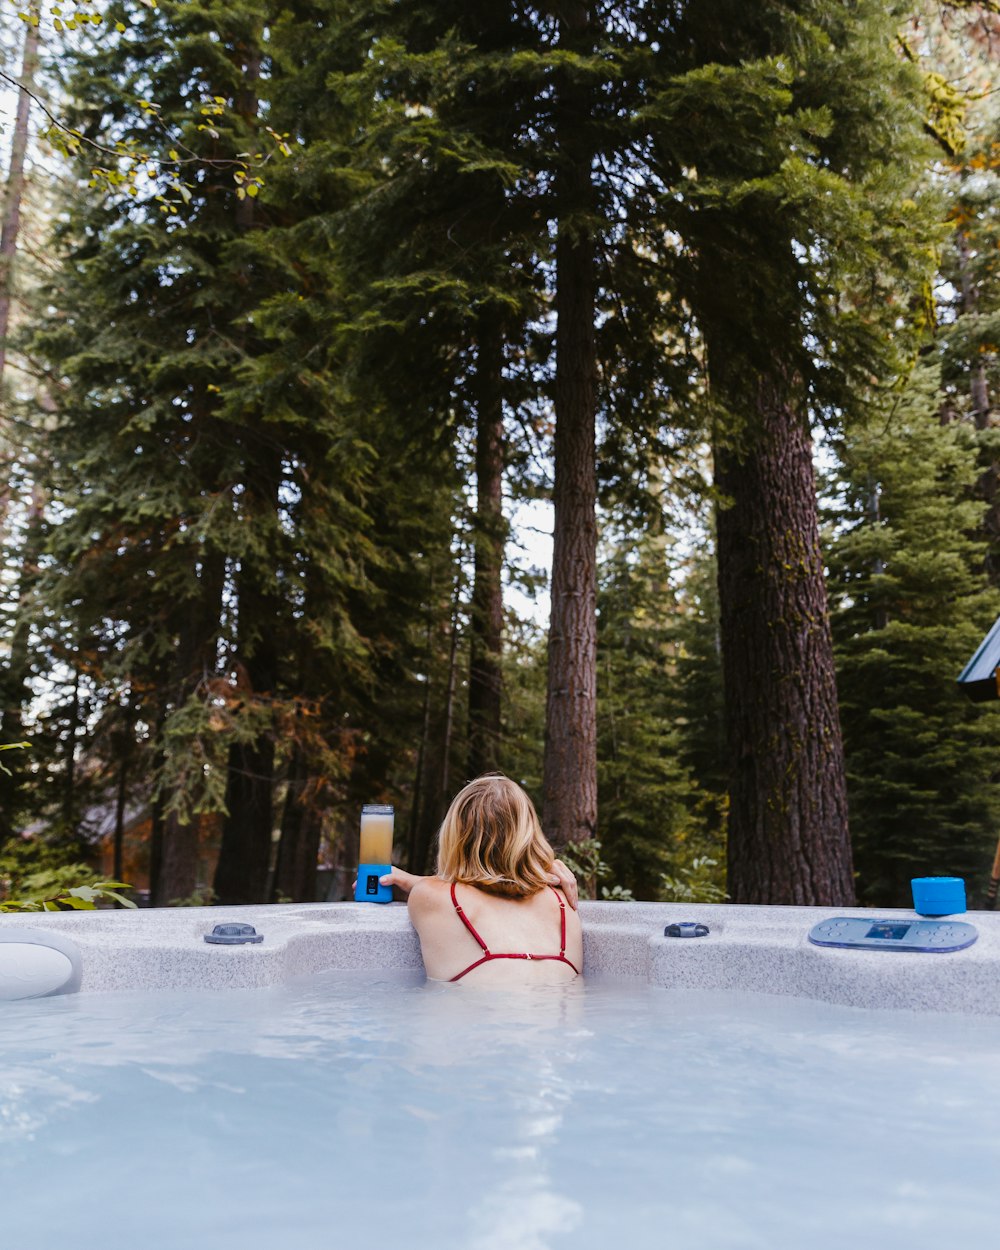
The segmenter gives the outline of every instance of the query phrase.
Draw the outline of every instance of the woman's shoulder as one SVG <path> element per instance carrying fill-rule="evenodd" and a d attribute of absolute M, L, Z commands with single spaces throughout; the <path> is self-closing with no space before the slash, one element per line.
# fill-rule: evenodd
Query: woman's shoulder
<path fill-rule="evenodd" d="M 408 904 L 411 911 L 427 911 L 436 910 L 446 905 L 451 907 L 450 894 L 450 883 L 439 877 L 421 877 L 413 886 L 408 895 Z"/>

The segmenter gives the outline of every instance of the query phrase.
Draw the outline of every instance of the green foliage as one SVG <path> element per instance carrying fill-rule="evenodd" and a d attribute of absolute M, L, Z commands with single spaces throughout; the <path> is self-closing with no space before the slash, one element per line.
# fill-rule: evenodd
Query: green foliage
<path fill-rule="evenodd" d="M 4 896 L 52 888 L 60 889 L 78 885 L 90 885 L 98 879 L 96 873 L 81 862 L 82 849 L 79 844 L 73 845 L 35 837 L 10 839 L 0 851 L 0 893 Z"/>
<path fill-rule="evenodd" d="M 85 186 L 69 208 L 58 237 L 59 281 L 44 297 L 60 310 L 31 346 L 63 379 L 45 442 L 61 504 L 38 594 L 42 609 L 59 635 L 79 640 L 79 662 L 93 697 L 94 745 L 112 768 L 124 749 L 165 817 L 226 810 L 237 829 L 246 815 L 234 809 L 234 778 L 253 772 L 269 790 L 298 751 L 313 802 L 323 807 L 387 785 L 388 761 L 410 763 L 419 692 L 410 664 L 439 550 L 448 555 L 456 477 L 447 434 L 421 442 L 387 410 L 380 387 L 350 380 L 345 345 L 352 337 L 342 259 L 331 246 L 330 214 L 344 206 L 344 195 L 328 196 L 329 148 L 321 171 L 302 149 L 306 135 L 335 146 L 348 123 L 325 78 L 343 65 L 338 25 L 303 68 L 300 20 L 317 17 L 310 4 L 277 19 L 253 0 L 237 5 L 128 5 L 128 28 L 68 57 L 80 126 L 93 128 L 110 113 L 123 141 L 145 142 L 153 131 L 200 159 L 195 186 L 166 212 L 154 192 L 122 201 Z M 296 138 L 264 190 L 233 179 L 231 162 L 259 150 L 276 127 Z M 190 101 L 204 93 L 220 105 L 208 116 L 191 116 Z M 155 118 L 135 100 L 155 100 Z"/>
<path fill-rule="evenodd" d="M 26 742 L 18 742 L 12 743 L 0 744 L 0 752 L 4 751 L 22 749 L 30 747 L 30 743 Z M 0 771 L 10 776 L 10 771 L 0 759 Z"/>
<path fill-rule="evenodd" d="M 650 84 L 646 109 L 657 155 L 656 173 L 666 189 L 661 212 L 684 242 L 674 293 L 689 298 L 708 347 L 718 438 L 737 448 L 750 436 L 757 393 L 751 379 L 778 378 L 799 418 L 822 413 L 835 422 L 851 411 L 874 379 L 891 380 L 912 348 L 919 290 L 930 269 L 935 223 L 917 181 L 927 150 L 921 129 L 923 103 L 919 75 L 895 50 L 895 13 L 877 0 L 847 6 L 822 0 L 792 6 L 695 0 L 681 7 L 680 24 Z"/>
<path fill-rule="evenodd" d="M 662 900 L 670 902 L 713 903 L 725 902 L 728 897 L 725 888 L 725 866 L 722 860 L 703 855 L 693 857 L 689 864 L 681 866 L 675 875 L 665 874 L 662 878 Z"/>
<path fill-rule="evenodd" d="M 99 903 L 108 902 L 131 908 L 136 904 L 118 892 L 132 888 L 126 883 L 101 880 L 93 870 L 73 858 L 74 848 L 34 838 L 10 840 L 0 852 L 0 912 L 26 912 L 72 910 L 93 910 Z"/>
<path fill-rule="evenodd" d="M 46 109 L 42 138 L 65 158 L 87 162 L 89 187 L 120 203 L 152 197 L 160 212 L 175 221 L 196 192 L 199 177 L 206 166 L 230 172 L 238 199 L 257 197 L 264 184 L 264 169 L 273 158 L 291 155 L 287 137 L 264 125 L 254 149 L 228 155 L 217 152 L 209 154 L 188 145 L 186 131 L 202 132 L 217 140 L 239 110 L 227 95 L 212 94 L 212 85 L 200 80 L 187 95 L 187 113 L 175 127 L 161 100 L 146 98 L 151 85 L 140 73 L 130 82 L 124 105 L 147 123 L 139 133 L 106 128 L 96 133 L 76 119 Z M 17 14 L 20 20 L 36 28 L 43 27 L 48 41 L 62 44 L 63 57 L 71 63 L 80 55 L 125 46 L 139 46 L 161 27 L 155 1 L 116 0 L 107 6 L 83 2 L 75 4 L 71 15 L 57 6 L 30 5 Z M 169 0 L 162 6 L 170 14 Z"/>
<path fill-rule="evenodd" d="M 983 576 L 984 543 L 976 534 L 981 509 L 972 492 L 977 475 L 975 434 L 967 425 L 941 422 L 937 410 L 937 369 L 923 365 L 892 406 L 880 406 L 843 440 L 835 488 L 842 500 L 830 549 L 830 585 L 858 887 L 864 901 L 874 904 L 905 906 L 912 875 L 959 875 L 973 881 L 986 875 L 1000 817 L 1000 796 L 996 783 L 1000 728 L 993 708 L 969 705 L 959 694 L 954 681 L 1000 609 L 1000 597 Z"/>
<path fill-rule="evenodd" d="M 501 767 L 503 772 L 516 780 L 538 801 L 541 795 L 541 754 L 537 747 L 544 737 L 545 715 L 546 641 L 544 633 L 537 628 L 519 621 L 508 613 L 503 658 L 503 684 L 504 698 Z"/>
<path fill-rule="evenodd" d="M 32 893 L 20 898 L 0 898 L 0 913 L 24 913 L 45 911 L 94 910 L 100 902 L 112 902 L 127 908 L 135 908 L 136 904 L 119 892 L 130 888 L 127 883 L 108 881 L 99 881 L 94 884 L 62 889 L 56 889 L 39 879 L 31 883 Z"/>
<path fill-rule="evenodd" d="M 571 844 L 561 850 L 560 857 L 577 878 L 581 896 L 606 901 L 634 901 L 632 891 L 618 883 L 613 883 L 613 869 L 602 857 L 602 843 L 596 839 L 585 839 Z"/>
<path fill-rule="evenodd" d="M 169 900 L 166 906 L 175 907 L 202 907 L 211 906 L 218 900 L 215 891 L 207 886 L 186 896 Z M 273 901 L 292 901 L 277 899 Z"/>
<path fill-rule="evenodd" d="M 72 836 L 84 795 L 118 777 L 152 792 L 160 819 L 224 810 L 253 750 L 272 796 L 300 761 L 309 800 L 350 829 L 362 800 L 393 798 L 414 855 L 464 774 L 473 447 L 480 336 L 489 317 L 502 325 L 508 499 L 547 493 L 557 339 L 554 241 L 560 221 L 595 241 L 602 546 L 599 642 L 600 839 L 569 850 L 593 894 L 719 898 L 726 816 L 718 621 L 704 442 L 741 445 L 760 376 L 780 376 L 797 419 L 846 424 L 842 516 L 831 558 L 859 863 L 876 898 L 890 861 L 929 870 L 938 837 L 956 852 L 933 863 L 971 868 L 997 817 L 986 777 L 993 742 L 985 715 L 947 702 L 938 669 L 957 667 L 996 606 L 977 595 L 967 434 L 935 423 L 888 387 L 930 324 L 924 292 L 936 237 L 914 172 L 927 119 L 956 151 L 961 108 L 951 69 L 909 63 L 895 36 L 895 6 L 693 0 L 591 7 L 592 24 L 577 48 L 553 36 L 559 16 L 508 6 L 296 0 L 280 10 L 255 0 L 114 0 L 95 34 L 58 51 L 72 107 L 63 144 L 78 183 L 58 224 L 50 286 L 38 294 L 30 360 L 53 382 L 31 451 L 55 501 L 28 544 L 14 532 L 14 556 L 32 570 L 31 592 L 17 608 L 33 680 L 48 684 L 13 826 L 43 811 Z M 957 301 L 943 319 L 947 411 L 966 416 L 969 371 L 997 374 L 995 159 L 990 135 L 944 176 L 958 183 L 943 270 Z M 539 796 L 545 696 L 545 640 L 535 625 L 507 621 L 502 767 Z M 553 101 L 583 83 L 591 103 L 571 139 L 592 154 L 592 185 L 570 202 Z M 29 897 L 95 884 L 61 863 L 30 879 Z M 864 512 L 872 477 L 888 510 L 874 526 Z M 1000 453 L 987 428 L 977 443 L 984 475 Z M 680 515 L 663 522 L 664 494 Z"/>
<path fill-rule="evenodd" d="M 724 786 L 716 753 L 721 722 L 721 675 L 717 647 L 701 648 L 701 632 L 714 630 L 711 596 L 699 602 L 696 588 L 701 571 L 699 561 L 678 551 L 679 543 L 660 516 L 639 536 L 607 526 L 612 536 L 601 570 L 598 641 L 598 768 L 601 841 L 615 877 L 640 899 L 659 898 L 663 874 L 686 872 L 692 859 L 710 853 L 721 859 L 722 828 L 720 815 Z"/>

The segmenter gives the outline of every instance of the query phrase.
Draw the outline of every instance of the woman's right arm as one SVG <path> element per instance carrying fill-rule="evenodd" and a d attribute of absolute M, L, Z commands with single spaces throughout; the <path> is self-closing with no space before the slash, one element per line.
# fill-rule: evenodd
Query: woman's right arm
<path fill-rule="evenodd" d="M 428 879 L 419 875 L 406 872 L 393 866 L 389 873 L 380 877 L 380 884 L 387 886 L 392 886 L 399 890 L 404 897 L 408 897 L 412 889 L 419 882 Z"/>

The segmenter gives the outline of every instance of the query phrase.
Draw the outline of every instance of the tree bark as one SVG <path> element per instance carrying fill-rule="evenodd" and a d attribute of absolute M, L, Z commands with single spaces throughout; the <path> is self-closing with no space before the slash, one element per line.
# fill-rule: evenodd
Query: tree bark
<path fill-rule="evenodd" d="M 739 449 L 715 447 L 716 484 L 723 498 L 718 511 L 718 554 L 725 705 L 731 768 L 728 856 L 729 894 L 738 903 L 850 905 L 854 900 L 844 767 L 831 637 L 818 528 L 811 438 L 807 422 L 788 403 L 789 388 L 781 381 L 757 375 L 746 430 Z"/>
<path fill-rule="evenodd" d="M 274 822 L 273 797 L 275 766 L 275 738 L 270 725 L 248 741 L 234 742 L 229 750 L 223 831 L 214 882 L 216 900 L 223 904 L 267 902 Z M 231 661 L 241 674 L 240 690 L 248 706 L 258 710 L 263 702 L 273 704 L 278 682 L 278 634 L 281 618 L 281 602 L 267 568 L 261 567 L 266 557 L 251 555 L 245 557 L 236 588 L 238 619 L 236 654 Z M 255 514 L 273 515 L 277 512 L 280 469 L 277 463 L 269 465 L 266 451 L 247 471 L 244 497 L 247 507 L 246 524 L 253 527 Z"/>
<path fill-rule="evenodd" d="M 261 903 L 266 901 L 272 842 L 273 811 L 272 784 L 274 765 L 274 745 L 272 740 L 261 736 L 249 744 L 234 744 L 229 755 L 226 797 L 227 810 L 214 885 L 216 901 L 221 904 Z"/>
<path fill-rule="evenodd" d="M 985 566 L 988 577 L 994 585 L 1000 583 L 1000 462 L 991 458 L 988 445 L 980 450 L 980 461 L 983 467 L 977 482 L 977 491 L 985 505 L 983 527 L 988 543 Z M 979 313 L 979 290 L 973 279 L 968 234 L 960 227 L 956 232 L 961 300 L 960 311 L 963 316 L 974 317 Z M 970 395 L 973 420 L 977 431 L 985 431 L 991 427 L 993 419 L 985 364 L 980 360 L 970 362 Z"/>
<path fill-rule="evenodd" d="M 7 742 L 19 742 L 24 736 L 23 711 L 30 697 L 29 681 L 31 672 L 30 636 L 33 613 L 32 597 L 39 574 L 38 564 L 43 546 L 44 501 L 42 491 L 36 484 L 32 490 L 18 582 L 17 603 L 7 665 L 0 682 L 3 739 Z M 20 752 L 5 752 L 4 766 L 9 771 L 0 773 L 0 846 L 15 833 L 23 784 L 24 762 L 17 758 Z"/>
<path fill-rule="evenodd" d="M 956 236 L 959 266 L 961 297 L 961 311 L 963 315 L 975 317 L 978 313 L 978 288 L 974 285 L 971 270 L 968 236 L 964 230 L 958 228 Z M 972 413 L 976 429 L 981 431 L 989 427 L 991 411 L 985 365 L 980 360 L 971 366 L 970 393 Z"/>
<path fill-rule="evenodd" d="M 129 753 L 124 734 L 118 768 L 118 776 L 116 797 L 115 820 L 113 836 L 113 857 L 112 878 L 119 883 L 123 880 L 124 827 L 128 788 L 128 771 Z"/>
<path fill-rule="evenodd" d="M 164 815 L 162 827 L 162 849 L 157 896 L 154 901 L 155 906 L 170 906 L 192 897 L 197 891 L 199 828 L 197 819 L 183 819 L 175 810 Z"/>
<path fill-rule="evenodd" d="M 160 890 L 160 884 L 162 872 L 164 832 L 163 805 L 162 797 L 155 796 L 151 806 L 149 852 L 149 906 L 156 906 Z"/>
<path fill-rule="evenodd" d="M 196 575 L 197 593 L 179 603 L 179 628 L 167 688 L 171 709 L 180 708 L 191 698 L 205 678 L 217 670 L 216 654 L 225 578 L 225 561 L 219 553 L 207 550 L 200 558 L 200 570 Z M 200 824 L 197 818 L 184 818 L 177 810 L 162 813 L 159 855 L 155 886 L 151 882 L 151 903 L 155 906 L 166 906 L 194 895 L 198 889 Z M 184 807 L 189 810 L 197 795 L 191 793 L 185 797 Z"/>
<path fill-rule="evenodd" d="M 220 903 L 266 902 L 272 845 L 275 745 L 272 733 L 266 730 L 248 742 L 235 742 L 229 752 L 224 828 L 213 888 Z M 276 634 L 279 611 L 278 598 L 268 586 L 271 571 L 261 566 L 267 557 L 246 553 L 237 583 L 239 638 L 236 660 L 248 677 L 250 699 L 274 696 L 278 673 Z M 277 457 L 269 439 L 261 438 L 257 447 L 248 439 L 245 469 L 246 523 L 252 526 L 255 506 L 270 517 L 278 512 L 278 485 L 281 476 L 280 452 Z M 258 89 L 262 60 L 259 47 L 246 44 L 237 49 L 244 71 L 243 85 L 234 98 L 234 111 L 252 125 L 257 119 L 259 107 Z M 254 199 L 237 199 L 235 217 L 238 230 L 244 234 L 255 227 Z M 240 279 L 248 289 L 253 279 L 248 266 Z M 239 342 L 246 336 L 238 329 L 234 337 Z"/>
<path fill-rule="evenodd" d="M 29 22 L 25 26 L 21 76 L 12 139 L 10 160 L 0 237 L 0 384 L 5 372 L 13 283 L 13 268 L 20 226 L 20 217 L 24 186 L 24 166 L 27 147 L 31 95 L 38 66 L 39 27 Z M 33 16 L 37 16 L 37 11 L 33 8 L 28 11 Z"/>
<path fill-rule="evenodd" d="M 503 620 L 502 570 L 506 537 L 502 509 L 503 437 L 502 373 L 503 369 L 503 324 L 495 312 L 481 315 L 475 384 L 477 415 L 476 451 L 477 503 L 475 527 L 474 584 L 472 593 L 470 664 L 468 704 L 468 773 L 470 778 L 498 769 L 501 731 L 502 674 L 501 663 Z"/>
<path fill-rule="evenodd" d="M 77 832 L 77 816 L 79 804 L 76 788 L 77 762 L 76 750 L 80 729 L 84 720 L 81 707 L 81 672 L 79 664 L 75 669 L 66 739 L 66 760 L 62 783 L 61 819 L 66 836 L 75 839 Z"/>
<path fill-rule="evenodd" d="M 197 884 L 198 831 L 196 821 L 182 819 L 178 811 L 171 810 L 161 813 L 160 841 L 155 890 L 151 888 L 151 905 L 168 906 L 194 895 Z M 202 657 L 196 623 L 201 614 L 196 603 L 189 605 L 189 615 L 181 629 L 170 675 L 169 691 L 175 708 L 182 706 L 194 689 L 201 674 L 198 669 Z M 217 629 L 218 615 L 214 622 Z"/>
<path fill-rule="evenodd" d="M 556 199 L 559 218 L 556 247 L 556 348 L 554 472 L 554 522 L 543 779 L 543 823 L 547 836 L 558 846 L 595 836 L 597 820 L 596 687 L 596 493 L 595 426 L 596 417 L 595 246 L 587 217 L 593 210 L 591 157 L 585 137 L 590 104 L 587 88 L 566 75 L 558 90 L 557 121 L 560 162 L 556 180 Z M 569 0 L 560 11 L 561 41 L 572 50 L 588 51 L 591 20 L 589 4 Z"/>
<path fill-rule="evenodd" d="M 463 585 L 461 557 L 456 568 L 450 606 L 448 656 L 448 666 L 443 678 L 443 702 L 439 710 L 431 714 L 431 690 L 425 689 L 425 706 L 424 737 L 419 749 L 421 790 L 420 802 L 414 804 L 415 820 L 410 840 L 410 856 L 412 871 L 422 875 L 428 869 L 436 834 L 452 797 L 451 762 L 459 663 L 460 613 Z M 428 655 L 428 688 L 432 662 Z"/>
<path fill-rule="evenodd" d="M 416 762 L 411 806 L 407 853 L 408 871 L 424 876 L 426 869 L 427 846 L 421 835 L 423 816 L 428 800 L 428 758 L 430 751 L 432 674 L 433 660 L 431 652 L 432 636 L 432 620 L 428 620 L 425 656 L 425 666 L 426 678 L 424 686 L 421 735 Z"/>
<path fill-rule="evenodd" d="M 451 800 L 451 760 L 455 702 L 458 673 L 459 616 L 462 584 L 461 567 L 458 568 L 452 604 L 449 659 L 446 687 L 438 807 L 439 819 L 443 816 Z"/>
<path fill-rule="evenodd" d="M 308 766 L 304 750 L 298 743 L 294 748 L 289 766 L 288 784 L 282 816 L 281 832 L 271 901 L 316 901 L 317 881 L 317 863 L 322 832 L 322 814 L 309 790 Z"/>
<path fill-rule="evenodd" d="M 247 742 L 234 742 L 229 753 L 223 832 L 214 884 L 217 901 L 223 904 L 266 902 L 273 835 L 273 793 L 275 750 L 273 734 L 266 730 Z M 241 641 L 238 657 L 248 680 L 247 699 L 273 698 L 277 680 L 277 655 L 274 637 L 278 616 L 274 596 L 264 590 L 248 569 L 242 578 L 238 589 Z"/>

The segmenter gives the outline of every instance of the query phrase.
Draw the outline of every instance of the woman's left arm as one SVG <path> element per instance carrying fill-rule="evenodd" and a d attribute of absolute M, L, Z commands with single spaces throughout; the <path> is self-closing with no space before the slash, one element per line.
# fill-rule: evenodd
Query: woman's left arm
<path fill-rule="evenodd" d="M 570 906 L 575 910 L 578 903 L 578 885 L 575 877 L 568 867 L 561 860 L 557 859 L 553 862 L 552 871 L 548 877 L 550 884 L 562 890 Z M 427 879 L 421 875 L 409 873 L 393 866 L 390 872 L 380 878 L 380 884 L 395 887 L 403 897 L 408 897 L 415 883 Z"/>

